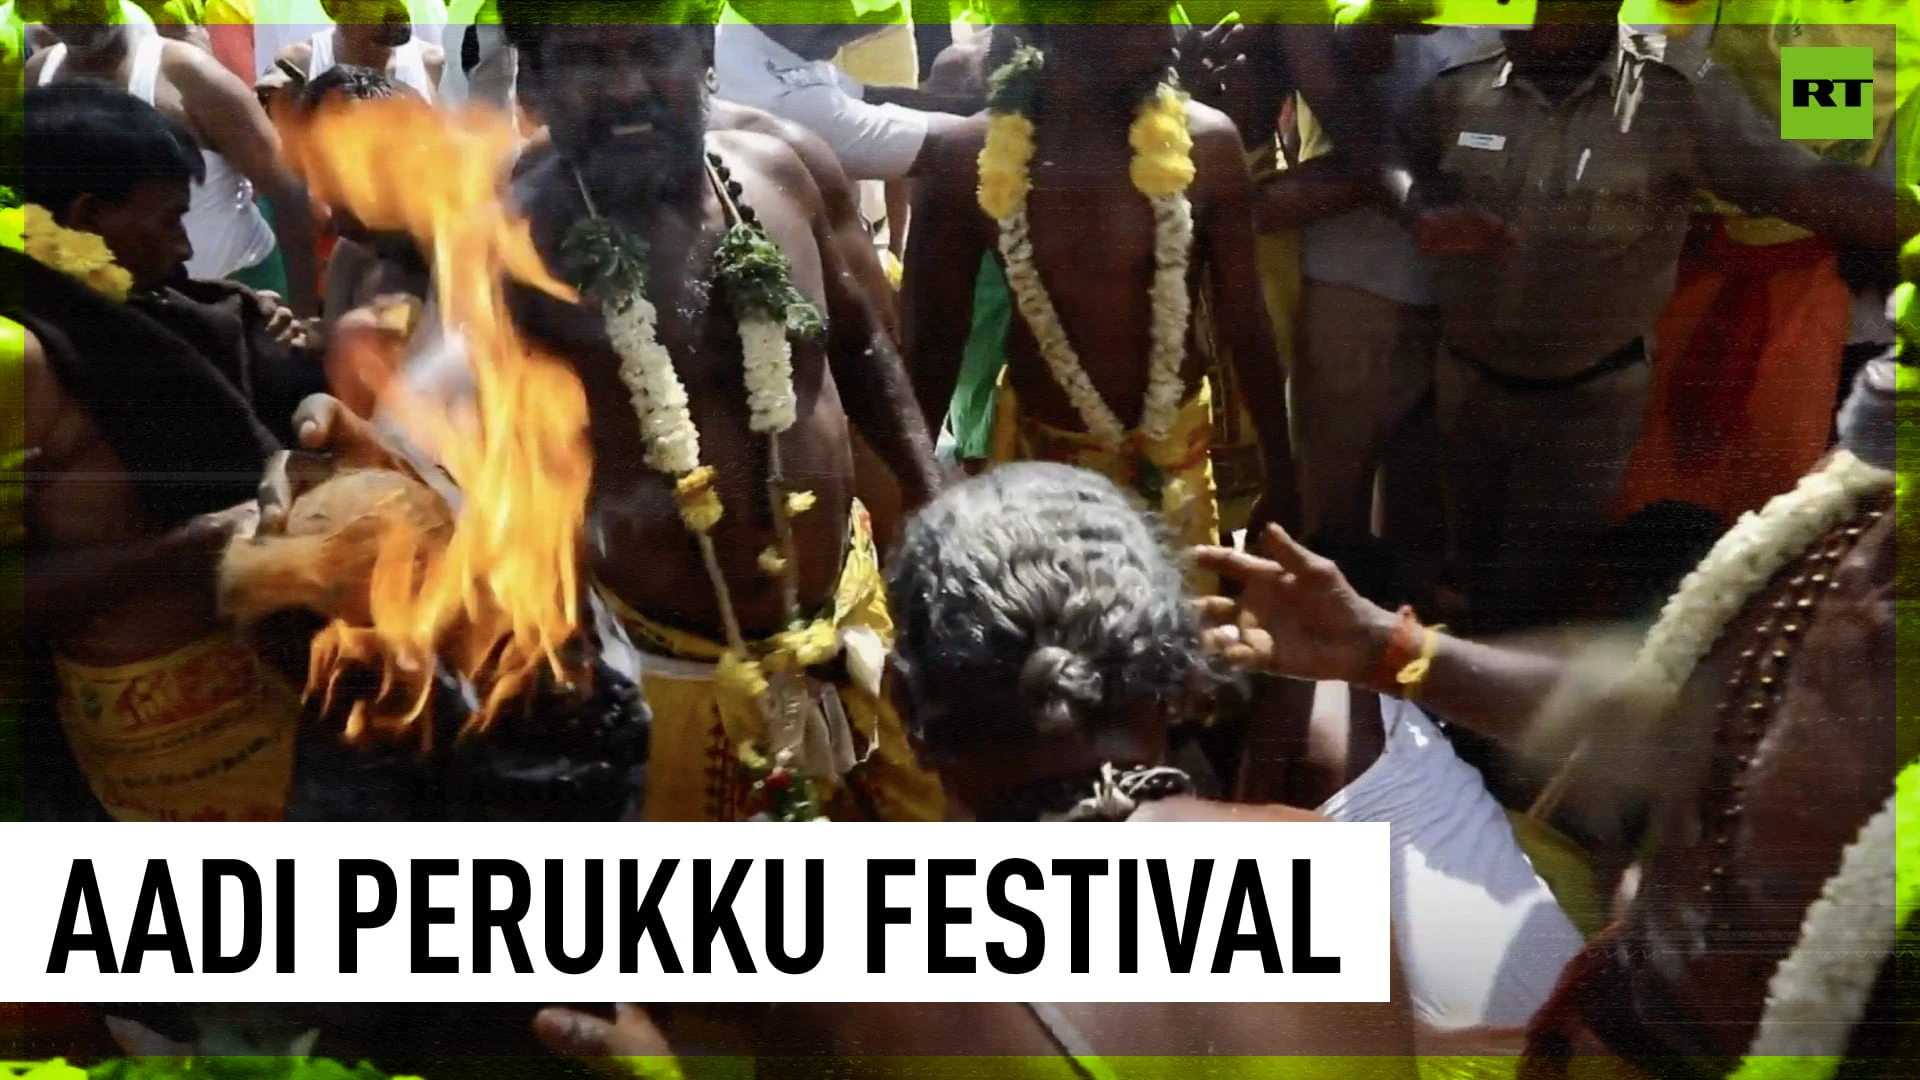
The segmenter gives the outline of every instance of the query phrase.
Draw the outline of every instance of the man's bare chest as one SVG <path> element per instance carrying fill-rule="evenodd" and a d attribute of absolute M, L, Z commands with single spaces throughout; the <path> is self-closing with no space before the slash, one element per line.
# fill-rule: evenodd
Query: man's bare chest
<path fill-rule="evenodd" d="M 1154 211 L 1146 198 L 1126 184 L 1090 178 L 1084 172 L 1063 170 L 1050 178 L 1043 169 L 1035 169 L 1028 204 L 1028 235 L 1039 266 L 1069 272 L 1083 280 L 1083 287 L 1120 286 L 1150 278 L 1155 268 L 1156 240 Z"/>

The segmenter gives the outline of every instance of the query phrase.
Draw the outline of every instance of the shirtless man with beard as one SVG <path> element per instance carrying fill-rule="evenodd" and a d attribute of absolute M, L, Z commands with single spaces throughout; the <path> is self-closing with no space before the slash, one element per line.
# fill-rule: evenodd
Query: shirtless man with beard
<path fill-rule="evenodd" d="M 713 466 L 724 514 L 709 536 L 730 604 L 718 598 L 696 538 L 681 522 L 673 478 L 642 463 L 645 442 L 600 311 L 516 292 L 516 318 L 536 343 L 574 361 L 590 402 L 596 477 L 588 532 L 593 573 L 648 659 L 645 687 L 656 718 L 646 813 L 651 819 L 738 819 L 755 814 L 754 795 L 741 780 L 736 756 L 748 745 L 771 750 L 757 704 L 727 694 L 715 666 L 728 641 L 728 606 L 753 654 L 778 666 L 783 650 L 771 637 L 789 628 L 781 579 L 764 568 L 779 539 L 766 491 L 772 457 L 767 440 L 750 432 L 741 342 L 723 290 L 713 285 L 715 250 L 727 228 L 751 215 L 786 255 L 797 290 L 826 317 L 823 338 L 795 341 L 792 362 L 798 421 L 778 438 L 784 474 L 813 495 L 813 508 L 791 517 L 794 584 L 801 611 L 834 646 L 825 659 L 810 654 L 804 692 L 830 716 L 841 710 L 863 763 L 840 776 L 802 769 L 834 817 L 937 818 L 944 812 L 937 781 L 915 768 L 894 714 L 861 680 L 857 657 L 840 657 L 837 642 L 890 636 L 867 511 L 855 500 L 850 434 L 857 427 L 898 478 L 909 506 L 925 501 L 938 485 L 932 446 L 880 309 L 848 267 L 830 228 L 820 190 L 802 159 L 783 141 L 750 131 L 710 132 L 697 5 L 659 2 L 627 14 L 635 23 L 597 26 L 535 21 L 551 15 L 502 4 L 501 17 L 520 56 L 522 94 L 550 127 L 551 145 L 524 158 L 515 190 L 549 265 L 564 269 L 561 241 L 573 223 L 593 213 L 606 215 L 659 254 L 650 263 L 645 292 L 659 312 L 657 335 L 685 387 L 704 465 Z"/>

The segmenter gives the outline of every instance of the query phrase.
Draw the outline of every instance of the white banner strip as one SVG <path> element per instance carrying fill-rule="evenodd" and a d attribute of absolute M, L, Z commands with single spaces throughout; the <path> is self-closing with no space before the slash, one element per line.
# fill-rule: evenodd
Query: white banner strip
<path fill-rule="evenodd" d="M 692 1002 L 995 1001 L 1149 1002 L 1386 1001 L 1389 995 L 1389 826 L 1385 824 L 841 824 L 569 823 L 376 824 L 0 823 L 6 876 L 0 894 L 0 1001 L 447 1002 L 604 1001 Z"/>

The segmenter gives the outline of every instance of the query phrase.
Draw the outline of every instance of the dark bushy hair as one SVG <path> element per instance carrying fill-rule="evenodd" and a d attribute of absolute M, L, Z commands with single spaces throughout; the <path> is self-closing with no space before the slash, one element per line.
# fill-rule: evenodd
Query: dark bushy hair
<path fill-rule="evenodd" d="M 1195 675 L 1208 670 L 1183 580 L 1183 569 L 1160 525 L 1132 507 L 1116 486 L 1098 474 L 1058 464 L 1020 463 L 999 468 L 950 488 L 911 519 L 889 579 L 890 596 L 899 630 L 898 659 L 918 700 L 938 702 L 939 729 L 919 732 L 928 745 L 956 751 L 989 743 L 1019 743 L 1041 732 L 1097 727 L 1123 719 L 1129 708 L 1145 701 L 1177 705 L 1187 698 Z"/>
<path fill-rule="evenodd" d="M 301 91 L 301 106 L 310 109 L 317 107 L 331 94 L 337 93 L 348 100 L 373 100 L 391 98 L 397 93 L 394 83 L 382 72 L 366 67 L 351 65 L 336 65 L 309 80 Z"/>
<path fill-rule="evenodd" d="M 103 82 L 79 81 L 29 89 L 24 94 L 23 198 L 60 216 L 83 194 L 115 203 L 125 201 L 140 182 L 203 179 L 204 162 L 195 141 L 182 125 L 117 86 Z"/>

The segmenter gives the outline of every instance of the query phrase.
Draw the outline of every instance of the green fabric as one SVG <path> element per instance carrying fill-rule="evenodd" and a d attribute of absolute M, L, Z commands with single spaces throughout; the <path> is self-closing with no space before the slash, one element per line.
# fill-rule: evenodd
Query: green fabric
<path fill-rule="evenodd" d="M 288 294 L 289 281 L 281 251 L 276 247 L 263 261 L 253 266 L 229 275 L 229 280 L 257 291 L 272 292 L 284 297 Z"/>
<path fill-rule="evenodd" d="M 288 278 L 282 251 L 277 244 L 260 263 L 228 275 L 227 279 L 257 291 L 273 292 L 285 298 L 288 294 Z M 258 199 L 257 205 L 271 229 L 274 222 L 273 209 L 266 199 Z"/>
<path fill-rule="evenodd" d="M 1012 315 L 1011 296 L 1003 271 L 997 259 L 990 254 L 983 257 L 976 281 L 971 325 L 959 377 L 947 420 L 956 442 L 957 456 L 964 461 L 985 458 L 992 434 L 998 380 L 1006 362 L 1005 348 Z"/>

